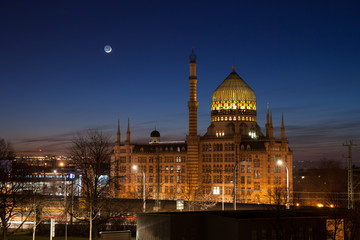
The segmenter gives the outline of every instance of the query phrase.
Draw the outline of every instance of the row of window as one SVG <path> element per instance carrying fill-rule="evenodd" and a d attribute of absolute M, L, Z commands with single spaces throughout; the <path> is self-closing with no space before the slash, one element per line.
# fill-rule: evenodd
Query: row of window
<path fill-rule="evenodd" d="M 233 154 L 223 154 L 225 155 L 219 154 L 213 154 L 215 155 L 207 154 L 203 154 L 202 157 L 202 162 L 223 162 L 223 156 L 224 158 L 224 162 L 234 162 L 235 160 L 235 155 Z"/>
<path fill-rule="evenodd" d="M 204 164 L 206 165 L 202 165 L 202 169 L 203 173 L 211 173 L 215 172 L 222 173 L 223 169 L 225 173 L 234 172 L 234 168 L 235 168 L 234 164 L 227 165 L 229 164 L 221 165 L 216 165 Z M 250 165 L 240 165 L 240 173 L 252 173 L 252 166 Z M 277 165 L 274 165 L 273 170 L 274 173 L 281 173 L 281 166 Z M 260 178 L 260 170 L 256 169 L 253 169 L 255 178 Z M 268 165 L 267 170 L 268 173 L 271 173 L 271 169 L 270 165 Z M 253 168 L 257 168 L 261 166 L 260 165 L 255 165 L 258 166 Z"/>
<path fill-rule="evenodd" d="M 175 192 L 179 194 L 185 192 L 185 187 L 183 186 L 163 186 L 165 187 L 160 187 L 160 192 L 169 193 L 175 193 Z M 149 193 L 156 193 L 157 189 L 157 187 L 155 186 L 149 186 L 146 188 L 146 192 Z M 139 193 L 143 191 L 142 186 L 138 186 L 136 190 L 137 190 Z"/>
<path fill-rule="evenodd" d="M 237 116 L 215 116 L 217 117 L 212 117 L 212 121 L 256 121 L 256 117 L 241 116 L 235 117 Z"/>
<path fill-rule="evenodd" d="M 205 162 L 223 162 L 223 155 L 225 159 L 225 162 L 234 162 L 235 158 L 235 155 L 233 154 L 212 154 L 214 155 L 208 154 L 203 154 L 202 157 L 202 161 Z M 239 161 L 242 162 L 252 162 L 252 157 L 250 156 L 246 156 L 243 155 L 239 156 Z M 255 159 L 254 162 L 254 167 L 260 167 L 260 159 Z"/>
<path fill-rule="evenodd" d="M 234 151 L 234 143 L 224 143 L 226 144 L 218 143 L 213 144 L 207 143 L 209 144 L 203 144 L 202 146 L 202 150 L 203 152 L 216 151 L 223 151 L 223 148 L 226 151 Z"/>
<path fill-rule="evenodd" d="M 171 151 L 172 153 L 173 151 L 180 152 L 184 152 L 186 151 L 185 147 L 176 147 L 175 149 L 172 147 L 168 148 L 170 147 L 159 147 L 160 152 L 166 151 L 165 152 Z M 140 149 L 140 152 L 144 152 L 144 148 L 142 146 Z M 127 151 L 121 150 L 121 152 L 125 152 Z"/>
<path fill-rule="evenodd" d="M 163 157 L 159 157 L 159 161 L 160 163 L 164 162 L 165 163 L 172 163 L 176 162 L 177 163 L 186 162 L 186 157 L 184 156 L 167 156 Z M 135 162 L 138 163 L 156 163 L 156 157 L 152 157 L 139 156 Z M 120 159 L 120 163 L 124 163 L 126 162 L 126 158 L 125 157 L 121 157 Z"/>
<path fill-rule="evenodd" d="M 221 151 L 234 151 L 235 149 L 235 144 L 233 143 L 227 143 L 223 144 L 221 143 L 217 143 L 213 144 L 209 143 L 207 144 L 203 144 L 202 147 L 202 151 L 205 152 L 209 152 L 214 151 L 212 152 Z M 245 147 L 247 150 L 251 149 L 251 147 L 248 143 L 246 146 L 243 144 L 240 145 L 240 150 L 245 150 Z"/>

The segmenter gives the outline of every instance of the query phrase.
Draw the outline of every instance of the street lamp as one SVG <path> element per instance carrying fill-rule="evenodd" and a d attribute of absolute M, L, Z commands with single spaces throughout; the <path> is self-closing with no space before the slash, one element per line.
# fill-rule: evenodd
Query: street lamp
<path fill-rule="evenodd" d="M 64 198 L 65 204 L 65 240 L 67 240 L 68 235 L 67 233 L 68 221 L 67 217 L 68 219 L 67 210 L 68 212 L 67 205 L 67 176 L 65 172 L 64 178 L 65 182 L 64 181 L 64 186 L 65 190 L 64 188 L 65 194 Z"/>
<path fill-rule="evenodd" d="M 146 212 L 146 194 L 145 190 L 146 184 L 145 177 L 146 179 L 145 173 L 142 169 L 143 177 L 143 212 Z M 132 168 L 132 169 L 136 171 L 138 170 L 138 166 L 137 165 L 133 165 Z"/>
<path fill-rule="evenodd" d="M 236 185 L 237 179 L 237 173 L 236 175 L 237 169 L 239 163 L 238 160 L 235 164 L 234 171 L 234 204 L 233 202 L 234 206 L 234 210 L 236 210 L 237 204 L 236 206 L 237 202 L 237 183 Z"/>
<path fill-rule="evenodd" d="M 286 209 L 290 209 L 289 191 L 289 170 L 287 166 L 285 165 L 287 164 L 283 164 L 282 160 L 278 160 L 277 163 L 277 165 L 282 166 L 280 165 L 284 165 L 286 170 L 287 184 L 287 200 Z"/>

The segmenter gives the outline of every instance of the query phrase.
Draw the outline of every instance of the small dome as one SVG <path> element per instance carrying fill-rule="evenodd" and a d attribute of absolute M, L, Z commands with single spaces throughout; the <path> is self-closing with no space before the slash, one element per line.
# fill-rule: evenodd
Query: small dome
<path fill-rule="evenodd" d="M 233 65 L 233 70 L 228 76 L 218 87 L 214 92 L 212 96 L 212 102 L 225 101 L 252 101 L 256 102 L 256 97 L 254 92 L 246 83 L 235 71 L 235 67 Z"/>
<path fill-rule="evenodd" d="M 160 137 L 160 133 L 156 130 L 154 130 L 153 132 L 152 130 L 150 137 L 151 137 L 154 138 L 152 137 L 159 138 Z"/>

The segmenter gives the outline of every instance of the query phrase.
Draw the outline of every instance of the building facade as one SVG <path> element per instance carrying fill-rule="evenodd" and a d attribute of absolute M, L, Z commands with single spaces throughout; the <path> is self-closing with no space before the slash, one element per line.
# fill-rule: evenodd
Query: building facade
<path fill-rule="evenodd" d="M 156 130 L 151 133 L 149 143 L 138 144 L 130 142 L 130 125 L 128 121 L 126 140 L 121 142 L 119 124 L 111 165 L 111 177 L 116 180 L 112 187 L 112 196 L 118 198 L 142 198 L 145 190 L 146 198 L 159 199 L 179 199 L 201 201 L 201 199 L 210 196 L 216 201 L 231 202 L 235 200 L 240 203 L 273 203 L 277 201 L 276 196 L 278 191 L 286 192 L 287 175 L 285 167 L 278 164 L 279 159 L 287 167 L 290 181 L 289 188 L 292 193 L 292 152 L 285 137 L 285 130 L 283 117 L 281 124 L 281 137 L 275 139 L 271 113 L 267 107 L 267 116 L 264 135 L 257 123 L 257 105 L 255 93 L 249 86 L 236 72 L 234 65 L 232 71 L 213 93 L 211 108 L 211 122 L 204 135 L 200 136 L 197 131 L 197 112 L 198 104 L 196 96 L 197 89 L 196 62 L 196 56 L 193 51 L 190 56 L 189 97 L 188 105 L 189 113 L 189 132 L 185 141 L 160 142 L 160 133 Z M 132 167 L 136 165 L 137 171 Z"/>

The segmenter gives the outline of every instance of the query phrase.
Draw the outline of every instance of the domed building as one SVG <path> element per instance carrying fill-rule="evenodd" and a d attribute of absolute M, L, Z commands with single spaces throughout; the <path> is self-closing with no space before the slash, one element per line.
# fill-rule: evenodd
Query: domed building
<path fill-rule="evenodd" d="M 197 111 L 198 103 L 196 97 L 197 84 L 196 67 L 196 56 L 193 51 L 190 56 L 189 97 L 188 105 L 189 113 L 189 132 L 185 141 L 160 142 L 160 134 L 156 129 L 150 133 L 150 143 L 130 143 L 130 126 L 128 122 L 127 136 L 125 141 L 121 143 L 119 125 L 112 161 L 111 175 L 118 180 L 112 188 L 113 197 L 128 198 L 141 198 L 143 193 L 143 176 L 145 176 L 145 191 L 147 199 L 155 199 L 157 204 L 161 200 L 170 200 L 179 199 L 201 201 L 202 197 L 211 195 L 212 200 L 217 201 L 244 203 L 274 203 L 274 194 L 286 189 L 286 168 L 289 172 L 289 188 L 292 193 L 292 152 L 285 137 L 285 131 L 284 122 L 282 117 L 280 138 L 274 138 L 272 117 L 268 108 L 264 135 L 257 121 L 257 104 L 255 92 L 238 74 L 233 66 L 231 72 L 213 93 L 211 101 L 211 122 L 204 136 L 197 135 Z M 138 173 L 132 172 L 132 165 L 138 165 Z M 278 164 L 280 159 L 285 167 Z"/>
<path fill-rule="evenodd" d="M 223 136 L 233 136 L 237 133 L 244 138 L 257 138 L 262 136 L 260 128 L 257 124 L 256 103 L 256 97 L 254 92 L 246 83 L 235 71 L 235 66 L 233 66 L 233 70 L 229 75 L 219 86 L 212 95 L 211 116 L 212 121 L 205 136 L 214 136 L 218 137 Z"/>

